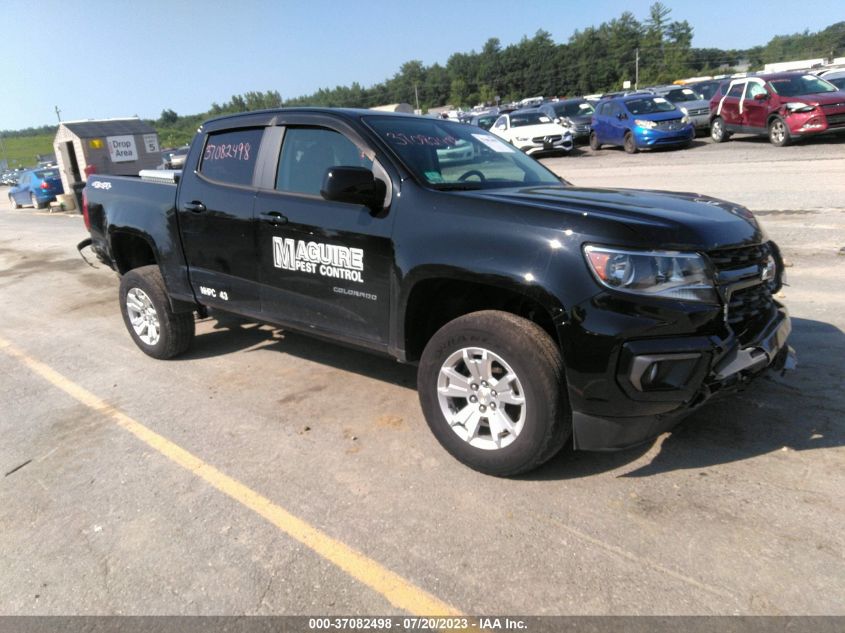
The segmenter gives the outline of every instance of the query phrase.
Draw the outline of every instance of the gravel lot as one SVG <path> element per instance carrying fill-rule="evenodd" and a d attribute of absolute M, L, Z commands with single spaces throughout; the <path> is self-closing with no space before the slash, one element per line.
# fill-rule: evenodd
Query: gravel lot
<path fill-rule="evenodd" d="M 0 197 L 0 475 L 0 614 L 401 614 L 384 573 L 368 585 L 369 562 L 378 563 L 424 595 L 469 614 L 844 614 L 845 558 L 845 297 L 845 145 L 840 137 L 779 149 L 760 139 L 739 138 L 720 146 L 701 139 L 691 150 L 628 156 L 618 149 L 543 160 L 575 184 L 684 190 L 730 198 L 755 209 L 791 265 L 783 298 L 792 312 L 799 371 L 703 407 L 674 431 L 643 447 L 611 455 L 565 451 L 541 470 L 517 480 L 499 480 L 474 473 L 450 458 L 430 435 L 417 404 L 414 368 L 273 328 L 228 318 L 202 320 L 194 347 L 183 360 L 157 362 L 139 353 L 125 332 L 117 304 L 117 279 L 111 271 L 86 267 L 74 247 L 86 234 L 79 215 L 9 208 L 4 188 Z M 362 555 L 364 561 L 340 567 L 308 544 L 209 483 L 211 466 L 318 531 Z M 164 437 L 170 449 L 153 449 L 121 415 Z M 103 405 L 96 411 L 62 390 L 55 385 L 78 385 Z M 173 445 L 203 461 L 193 469 L 175 462 Z"/>

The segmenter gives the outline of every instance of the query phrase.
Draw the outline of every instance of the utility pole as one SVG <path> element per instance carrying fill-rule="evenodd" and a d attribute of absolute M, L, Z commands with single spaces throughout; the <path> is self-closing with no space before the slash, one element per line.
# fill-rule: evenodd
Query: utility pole
<path fill-rule="evenodd" d="M 61 111 L 56 104 L 54 107 L 59 123 L 61 123 L 61 115 L 60 117 Z"/>
<path fill-rule="evenodd" d="M 415 96 L 415 100 L 416 110 L 419 110 L 418 89 L 416 81 L 414 84 Z"/>
<path fill-rule="evenodd" d="M 639 89 L 638 88 L 639 65 L 639 49 L 637 46 L 636 50 L 635 67 L 635 90 Z"/>

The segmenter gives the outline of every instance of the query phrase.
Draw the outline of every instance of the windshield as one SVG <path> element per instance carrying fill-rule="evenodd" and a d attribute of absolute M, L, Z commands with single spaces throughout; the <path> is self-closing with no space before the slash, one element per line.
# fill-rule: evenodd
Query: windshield
<path fill-rule="evenodd" d="M 596 112 L 590 103 L 584 101 L 582 102 L 574 102 L 558 104 L 552 107 L 559 118 L 560 117 L 589 116 Z"/>
<path fill-rule="evenodd" d="M 511 127 L 519 127 L 523 126 L 547 124 L 552 122 L 548 116 L 538 111 L 533 111 L 529 112 L 513 112 L 510 116 Z"/>
<path fill-rule="evenodd" d="M 419 181 L 438 189 L 482 189 L 534 185 L 562 185 L 561 180 L 539 163 L 497 137 L 477 127 L 420 117 L 387 117 L 367 116 L 364 120 L 416 177 Z"/>
<path fill-rule="evenodd" d="M 818 77 L 812 75 L 792 76 L 769 80 L 769 83 L 776 93 L 783 96 L 796 96 L 832 92 L 837 91 L 837 87 Z"/>
<path fill-rule="evenodd" d="M 674 103 L 678 103 L 701 100 L 704 98 L 692 90 L 684 87 L 684 89 L 672 90 L 663 95 L 667 100 Z"/>
<path fill-rule="evenodd" d="M 648 114 L 662 112 L 667 112 L 675 110 L 675 106 L 670 103 L 663 97 L 648 97 L 625 101 L 625 105 L 630 112 L 635 115 Z"/>

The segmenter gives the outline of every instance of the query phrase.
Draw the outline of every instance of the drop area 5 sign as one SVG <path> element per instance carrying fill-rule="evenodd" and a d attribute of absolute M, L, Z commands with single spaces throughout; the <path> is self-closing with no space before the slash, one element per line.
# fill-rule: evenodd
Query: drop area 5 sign
<path fill-rule="evenodd" d="M 126 162 L 138 160 L 134 136 L 130 135 L 124 135 L 120 136 L 111 136 L 106 138 L 107 146 L 112 162 Z"/>

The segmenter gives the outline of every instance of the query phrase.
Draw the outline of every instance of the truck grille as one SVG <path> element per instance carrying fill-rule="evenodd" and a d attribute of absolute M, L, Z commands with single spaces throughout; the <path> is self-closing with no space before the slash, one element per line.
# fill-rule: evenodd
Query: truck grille
<path fill-rule="evenodd" d="M 660 121 L 656 122 L 656 129 L 664 131 L 671 131 L 678 130 L 682 129 L 683 125 L 681 122 L 681 119 L 673 119 L 671 120 Z"/>
<path fill-rule="evenodd" d="M 695 116 L 708 115 L 709 113 L 709 107 L 707 108 L 692 109 L 688 110 L 689 116 Z"/>
<path fill-rule="evenodd" d="M 545 142 L 556 143 L 562 140 L 562 135 L 550 135 L 543 137 L 545 136 L 536 137 L 532 138 L 532 142 L 535 143 L 541 144 Z"/>
<path fill-rule="evenodd" d="M 720 289 L 729 297 L 726 312 L 726 322 L 732 329 L 742 344 L 748 343 L 767 322 L 774 308 L 773 293 L 779 283 L 777 278 L 763 283 L 761 274 L 773 250 L 769 243 L 744 247 L 716 250 L 708 253 L 709 258 L 716 270 L 724 279 L 731 278 L 730 282 L 724 282 Z"/>

